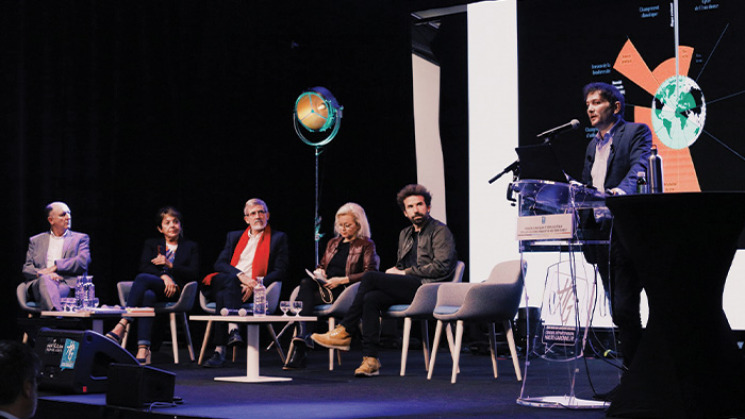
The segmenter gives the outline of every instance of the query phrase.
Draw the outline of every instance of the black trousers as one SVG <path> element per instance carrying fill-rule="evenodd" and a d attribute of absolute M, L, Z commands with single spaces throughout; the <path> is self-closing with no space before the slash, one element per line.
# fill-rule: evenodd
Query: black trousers
<path fill-rule="evenodd" d="M 322 300 L 318 282 L 310 278 L 306 277 L 301 279 L 299 291 L 297 297 L 297 301 L 302 301 L 303 306 L 299 315 L 306 316 L 312 316 L 316 305 L 328 304 Z M 315 330 L 315 322 L 298 322 L 297 329 L 297 336 L 304 338 Z M 334 302 L 344 290 L 345 286 L 339 286 L 330 291 Z"/>
<path fill-rule="evenodd" d="M 214 276 L 208 289 L 210 297 L 216 302 L 216 314 L 219 314 L 222 308 L 235 309 L 241 308 L 242 300 L 240 281 L 235 274 L 219 273 L 218 275 Z M 216 346 L 223 346 L 227 344 L 228 336 L 228 323 L 224 322 L 215 322 L 214 327 L 214 336 L 213 341 Z"/>
<path fill-rule="evenodd" d="M 630 367 L 641 339 L 642 331 L 640 309 L 640 297 L 643 286 L 626 250 L 612 227 L 612 220 L 603 220 L 597 224 L 593 218 L 587 218 L 583 224 L 586 233 L 594 229 L 595 231 L 586 235 L 587 238 L 610 238 L 610 248 L 606 245 L 598 245 L 588 246 L 584 254 L 590 263 L 596 263 L 606 294 L 611 304 L 611 314 L 614 322 L 618 327 L 619 333 L 620 349 L 623 355 L 624 366 Z"/>
<path fill-rule="evenodd" d="M 392 305 L 397 304 L 406 304 L 411 302 L 421 284 L 421 278 L 413 276 L 403 275 L 387 274 L 380 272 L 368 272 L 363 275 L 360 286 L 353 302 L 347 314 L 340 324 L 344 326 L 348 332 L 354 331 L 362 318 L 362 350 L 363 356 L 378 357 L 380 342 L 380 317 L 382 312 Z"/>

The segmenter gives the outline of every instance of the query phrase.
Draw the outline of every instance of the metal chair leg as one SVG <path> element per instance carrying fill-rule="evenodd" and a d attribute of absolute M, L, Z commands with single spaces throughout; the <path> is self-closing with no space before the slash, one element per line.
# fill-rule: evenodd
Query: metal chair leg
<path fill-rule="evenodd" d="M 276 342 L 278 345 L 278 339 L 282 337 L 283 335 L 290 326 L 294 325 L 295 321 L 289 321 L 289 322 L 285 324 L 285 325 L 277 335 L 276 333 L 276 339 L 271 342 L 270 343 L 265 350 L 269 350 Z"/>
<path fill-rule="evenodd" d="M 278 337 L 272 325 L 273 324 L 267 323 L 266 325 L 278 353 L 283 364 L 285 364 L 286 360 L 285 354 L 284 353 L 278 340 Z M 268 346 L 267 351 L 269 348 Z"/>

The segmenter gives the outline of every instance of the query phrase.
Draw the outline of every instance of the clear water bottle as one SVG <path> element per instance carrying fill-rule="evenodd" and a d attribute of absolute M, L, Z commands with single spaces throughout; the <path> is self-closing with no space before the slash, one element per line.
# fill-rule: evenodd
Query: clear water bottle
<path fill-rule="evenodd" d="M 86 278 L 86 275 L 82 275 L 77 277 L 75 289 L 75 294 L 76 306 L 81 307 L 82 303 L 85 298 L 85 293 L 84 286 Z"/>
<path fill-rule="evenodd" d="M 648 192 L 648 186 L 645 172 L 641 171 L 640 170 L 637 174 L 637 182 L 636 193 L 639 194 L 647 194 Z"/>
<path fill-rule="evenodd" d="M 253 317 L 262 317 L 266 316 L 267 301 L 266 300 L 266 289 L 263 283 L 263 277 L 257 277 L 258 284 L 253 288 Z"/>
<path fill-rule="evenodd" d="M 90 277 L 88 277 L 88 278 L 83 286 L 84 292 L 83 294 L 85 299 L 91 300 L 95 298 L 95 286 L 92 281 Z"/>
<path fill-rule="evenodd" d="M 647 177 L 649 193 L 663 193 L 664 189 L 663 181 L 662 162 L 662 158 L 658 154 L 657 148 L 653 144 L 649 160 L 648 173 L 648 177 Z"/>

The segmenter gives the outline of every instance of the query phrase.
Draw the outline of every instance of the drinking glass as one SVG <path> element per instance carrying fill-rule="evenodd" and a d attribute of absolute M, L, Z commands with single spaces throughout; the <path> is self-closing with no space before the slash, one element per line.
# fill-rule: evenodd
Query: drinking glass
<path fill-rule="evenodd" d="M 91 298 L 83 300 L 83 308 L 86 309 L 90 310 L 94 310 L 98 307 L 99 303 L 99 298 Z"/>
<path fill-rule="evenodd" d="M 302 309 L 303 305 L 302 301 L 293 301 L 292 304 L 291 308 L 291 312 L 295 314 L 296 316 L 300 316 L 300 313 Z"/>
<path fill-rule="evenodd" d="M 280 304 L 280 309 L 283 313 L 283 317 L 285 317 L 287 316 L 287 312 L 289 311 L 291 306 L 291 302 L 289 301 L 281 301 Z"/>
<path fill-rule="evenodd" d="M 68 312 L 72 312 L 76 311 L 77 306 L 77 302 L 76 298 L 71 298 L 67 297 L 65 298 L 61 298 L 60 301 L 63 311 Z"/>

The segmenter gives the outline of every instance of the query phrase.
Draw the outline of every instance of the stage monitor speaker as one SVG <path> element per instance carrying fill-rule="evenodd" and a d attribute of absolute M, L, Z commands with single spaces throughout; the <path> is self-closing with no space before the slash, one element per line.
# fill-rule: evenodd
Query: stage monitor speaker
<path fill-rule="evenodd" d="M 109 381 L 106 399 L 106 405 L 140 408 L 146 405 L 157 402 L 172 403 L 174 398 L 175 374 L 170 372 L 147 366 L 138 366 L 126 364 L 111 364 L 109 371 Z"/>
<path fill-rule="evenodd" d="M 93 331 L 57 330 L 42 328 L 37 336 L 34 348 L 42 363 L 39 382 L 39 389 L 73 393 L 101 393 L 106 391 L 110 364 L 115 363 L 138 365 L 137 361 L 130 353 L 110 339 Z"/>

